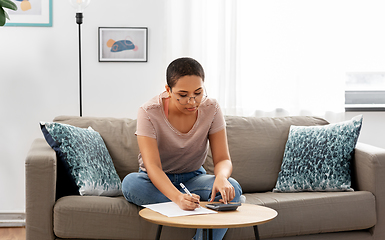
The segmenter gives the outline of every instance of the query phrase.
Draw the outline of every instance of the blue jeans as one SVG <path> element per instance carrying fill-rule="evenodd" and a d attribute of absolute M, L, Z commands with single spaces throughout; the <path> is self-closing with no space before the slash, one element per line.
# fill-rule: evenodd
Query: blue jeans
<path fill-rule="evenodd" d="M 145 171 L 140 170 L 137 172 L 128 174 L 124 179 L 122 183 L 122 189 L 124 197 L 130 202 L 139 205 L 151 204 L 158 203 L 167 202 L 171 201 L 155 187 Z M 179 174 L 167 174 L 170 180 L 177 189 L 184 193 L 179 184 L 183 183 L 190 192 L 200 196 L 201 201 L 208 201 L 211 197 L 212 187 L 215 179 L 214 175 L 206 174 L 206 170 L 202 167 L 196 171 Z M 238 182 L 232 178 L 228 179 L 235 189 L 235 197 L 231 202 L 239 202 L 242 190 Z M 213 229 L 213 239 L 217 240 L 221 240 L 228 229 Z M 194 239 L 198 240 L 202 239 L 203 229 L 198 229 L 194 238 Z M 220 193 L 217 193 L 213 201 L 218 201 L 221 197 Z"/>

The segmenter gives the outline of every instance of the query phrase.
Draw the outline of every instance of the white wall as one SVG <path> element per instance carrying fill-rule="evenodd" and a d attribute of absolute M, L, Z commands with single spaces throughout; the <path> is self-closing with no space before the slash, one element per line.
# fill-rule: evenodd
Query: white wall
<path fill-rule="evenodd" d="M 53 27 L 0 27 L 0 165 L 0 212 L 23 212 L 25 208 L 25 181 L 24 160 L 34 138 L 43 137 L 39 127 L 39 121 L 50 121 L 57 115 L 79 115 L 78 90 L 78 27 L 75 21 L 75 13 L 68 1 L 53 1 Z M 98 0 L 92 2 L 84 13 L 84 22 L 82 26 L 83 48 L 83 116 L 102 116 L 135 118 L 138 106 L 164 89 L 164 74 L 167 64 L 164 60 L 164 46 L 163 1 L 153 0 L 134 1 L 130 0 Z M 98 27 L 148 27 L 148 63 L 98 63 Z"/>
<path fill-rule="evenodd" d="M 355 116 L 362 114 L 363 116 L 363 121 L 361 131 L 358 140 L 360 142 L 368 144 L 385 149 L 385 112 L 345 112 L 345 119 L 348 120 Z"/>
<path fill-rule="evenodd" d="M 50 121 L 57 115 L 78 115 L 78 63 L 77 26 L 74 12 L 67 1 L 54 1 L 53 10 L 53 27 L 0 27 L 0 173 L 0 213 L 9 211 L 23 212 L 25 208 L 24 184 L 25 180 L 24 161 L 33 139 L 43 137 L 39 127 L 39 121 Z M 129 0 L 93 0 L 84 13 L 83 36 L 83 116 L 136 117 L 137 108 L 144 102 L 164 89 L 164 75 L 168 62 L 165 51 L 164 1 L 154 0 L 143 0 L 139 1 Z M 148 63 L 98 63 L 98 27 L 131 27 L 130 26 L 149 27 Z M 364 123 L 359 140 L 385 149 L 385 113 L 364 113 Z M 352 70 L 382 70 L 384 66 L 365 66 L 365 58 L 356 57 L 363 62 L 357 62 Z M 383 48 L 383 41 L 373 43 L 372 49 Z M 360 113 L 346 113 L 345 117 L 348 119 Z M 359 51 L 364 53 L 365 49 Z"/>

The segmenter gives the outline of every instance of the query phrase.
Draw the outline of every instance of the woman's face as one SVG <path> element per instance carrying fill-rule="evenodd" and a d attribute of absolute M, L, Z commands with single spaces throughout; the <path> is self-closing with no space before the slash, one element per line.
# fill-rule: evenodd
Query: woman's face
<path fill-rule="evenodd" d="M 175 85 L 172 89 L 168 88 L 167 89 L 170 97 L 170 101 L 176 106 L 179 111 L 185 114 L 195 114 L 200 104 L 200 102 L 195 101 L 194 97 L 198 98 L 203 96 L 204 92 L 204 87 L 203 83 L 202 78 L 195 75 L 187 75 L 179 78 Z"/>

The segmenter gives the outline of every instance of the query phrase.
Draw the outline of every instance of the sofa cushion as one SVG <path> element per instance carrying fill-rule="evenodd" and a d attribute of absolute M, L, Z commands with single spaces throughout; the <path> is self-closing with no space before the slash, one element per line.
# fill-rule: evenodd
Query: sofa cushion
<path fill-rule="evenodd" d="M 362 114 L 348 121 L 322 126 L 291 126 L 289 136 L 287 141 L 282 164 L 274 191 L 279 192 L 318 191 L 352 191 L 351 185 L 350 166 L 350 161 L 360 132 L 362 121 Z"/>
<path fill-rule="evenodd" d="M 273 118 L 265 117 L 261 118 L 253 117 L 225 116 L 228 141 L 230 154 L 233 165 L 233 170 L 232 177 L 238 181 L 242 187 L 243 192 L 256 192 L 271 191 L 275 186 L 282 161 L 286 142 L 288 138 L 289 130 L 291 125 L 306 126 L 326 125 L 328 122 L 321 118 L 304 116 L 282 117 Z M 208 173 L 213 173 L 213 165 L 211 152 L 209 152 L 208 157 L 204 166 Z"/>
<path fill-rule="evenodd" d="M 58 158 L 58 162 L 61 162 L 65 168 L 70 174 L 78 187 L 80 195 L 94 195 L 115 196 L 122 195 L 121 186 L 121 181 L 118 176 L 115 169 L 110 155 L 99 133 L 95 131 L 90 127 L 86 129 L 65 124 L 55 123 L 41 123 L 41 128 L 45 138 L 50 146 L 55 150 Z"/>
<path fill-rule="evenodd" d="M 278 212 L 278 216 L 272 221 L 259 226 L 261 238 L 266 238 L 312 234 L 357 230 L 372 228 L 376 223 L 376 213 L 375 198 L 373 194 L 367 191 L 357 191 L 355 192 L 318 192 L 274 193 L 270 192 L 264 193 L 245 194 L 247 203 L 257 204 L 273 208 Z"/>
<path fill-rule="evenodd" d="M 143 208 L 130 203 L 123 197 L 108 197 L 86 196 L 67 196 L 58 200 L 55 204 L 53 211 L 53 223 L 55 235 L 60 238 L 93 239 L 154 239 L 157 231 L 157 225 L 148 222 L 139 216 L 139 211 Z M 177 240 L 190 240 L 195 233 L 195 229 L 191 229 L 164 227 L 162 231 L 162 239 Z"/>
<path fill-rule="evenodd" d="M 52 121 L 60 123 L 64 123 L 79 127 L 86 128 L 90 126 L 96 131 L 99 132 L 105 143 L 114 163 L 115 168 L 121 180 L 129 173 L 138 171 L 139 167 L 138 162 L 138 158 L 139 150 L 135 134 L 136 128 L 136 120 L 125 118 L 120 118 L 87 117 L 65 116 L 58 116 Z"/>
<path fill-rule="evenodd" d="M 364 229 L 368 229 L 376 224 L 375 201 L 373 194 L 365 191 L 358 191 L 354 192 L 312 192 L 290 193 L 259 193 L 245 194 L 247 203 L 257 204 L 273 208 L 278 211 L 278 215 L 274 220 L 258 226 L 261 238 L 268 238 L 332 232 L 338 232 Z M 60 238 L 115 239 L 154 239 L 156 234 L 157 226 L 146 221 L 140 217 L 138 213 L 142 208 L 128 202 L 122 197 L 71 196 L 67 196 L 58 200 L 54 207 L 53 225 L 55 235 Z M 164 227 L 162 233 L 162 239 L 173 239 L 177 240 L 190 239 L 195 234 L 195 229 L 168 228 Z M 234 229 L 235 233 L 243 230 L 242 229 Z M 254 239 L 251 234 L 248 239 Z"/>

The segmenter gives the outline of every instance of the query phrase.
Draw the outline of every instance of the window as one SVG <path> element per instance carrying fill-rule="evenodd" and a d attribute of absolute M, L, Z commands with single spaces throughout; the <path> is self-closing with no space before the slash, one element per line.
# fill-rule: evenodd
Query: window
<path fill-rule="evenodd" d="M 385 111 L 385 72 L 352 72 L 346 74 L 345 106 L 345 111 Z"/>

